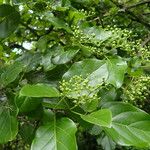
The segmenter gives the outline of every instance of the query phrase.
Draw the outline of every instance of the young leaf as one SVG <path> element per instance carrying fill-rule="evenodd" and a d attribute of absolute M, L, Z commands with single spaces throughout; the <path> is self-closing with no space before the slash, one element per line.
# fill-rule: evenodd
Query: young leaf
<path fill-rule="evenodd" d="M 17 119 L 13 116 L 10 115 L 10 113 L 9 108 L 7 108 L 3 106 L 1 106 L 0 109 L 0 143 L 5 143 L 14 139 L 17 134 L 18 130 L 18 124 Z"/>
<path fill-rule="evenodd" d="M 76 130 L 77 130 L 75 125 L 73 121 L 67 118 L 62 118 L 58 119 L 54 117 L 52 121 L 51 121 L 47 124 L 43 126 L 39 127 L 37 131 L 34 139 L 32 143 L 31 150 L 67 150 L 77 150 L 76 140 L 75 135 Z"/>
<path fill-rule="evenodd" d="M 112 120 L 111 111 L 108 109 L 101 109 L 103 110 L 99 110 L 87 115 L 81 115 L 81 118 L 86 121 L 96 125 L 107 127 L 109 127 L 107 128 L 111 127 L 111 118 Z"/>
<path fill-rule="evenodd" d="M 46 84 L 38 83 L 40 84 L 30 85 L 28 84 L 23 87 L 20 92 L 20 96 L 36 97 L 59 97 L 60 95 L 59 96 L 59 91 L 55 88 Z"/>
<path fill-rule="evenodd" d="M 105 128 L 106 133 L 116 142 L 121 145 L 130 146 L 142 147 L 146 147 L 150 146 L 150 142 L 149 144 L 150 138 L 150 128 L 149 130 L 150 122 L 150 115 L 143 111 L 129 104 L 127 104 L 119 102 L 109 102 L 103 105 L 104 108 L 109 108 L 112 112 L 113 118 L 112 123 L 112 127 L 110 128 Z"/>

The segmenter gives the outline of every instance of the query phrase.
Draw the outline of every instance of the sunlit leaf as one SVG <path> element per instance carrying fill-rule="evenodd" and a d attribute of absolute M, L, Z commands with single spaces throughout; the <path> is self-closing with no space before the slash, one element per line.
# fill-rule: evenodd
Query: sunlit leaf
<path fill-rule="evenodd" d="M 59 97 L 60 95 L 59 96 L 59 91 L 55 88 L 51 86 L 47 85 L 49 84 L 44 84 L 40 83 L 42 84 L 38 83 L 40 84 L 30 85 L 28 84 L 26 85 L 21 89 L 20 94 L 21 96 L 36 97 Z"/>
<path fill-rule="evenodd" d="M 51 121 L 47 124 L 40 127 L 39 127 L 37 131 L 31 147 L 31 150 L 49 150 L 47 149 L 56 150 L 60 150 L 64 149 L 69 150 L 77 150 L 76 139 L 75 137 L 76 127 L 73 121 L 67 118 L 62 118 L 58 119 L 54 117 L 52 121 Z"/>
<path fill-rule="evenodd" d="M 109 108 L 112 112 L 113 119 L 112 120 L 112 127 L 110 128 L 105 128 L 106 133 L 116 142 L 121 145 L 130 146 L 142 147 L 146 147 L 150 146 L 149 142 L 150 140 L 150 128 L 149 130 L 150 122 L 150 115 L 143 111 L 129 104 L 125 104 L 120 102 L 109 102 L 103 105 L 104 108 Z"/>
<path fill-rule="evenodd" d="M 87 115 L 81 115 L 81 118 L 86 121 L 96 125 L 107 127 L 109 127 L 107 128 L 111 127 L 111 118 L 112 120 L 111 111 L 108 109 L 102 109 L 91 113 Z"/>

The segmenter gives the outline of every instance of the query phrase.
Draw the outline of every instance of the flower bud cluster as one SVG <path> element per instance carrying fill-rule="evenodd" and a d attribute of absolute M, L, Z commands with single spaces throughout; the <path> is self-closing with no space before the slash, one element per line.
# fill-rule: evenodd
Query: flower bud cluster
<path fill-rule="evenodd" d="M 131 39 L 132 35 L 132 31 L 126 30 L 128 29 L 123 29 L 115 27 L 116 26 L 112 27 L 108 26 L 105 30 L 107 31 L 111 31 L 112 35 L 112 37 L 107 40 L 106 43 L 109 46 L 107 47 L 117 48 L 122 49 L 120 50 L 126 51 L 130 53 L 130 52 L 135 50 L 135 42 L 133 42 L 131 41 L 132 37 Z"/>
<path fill-rule="evenodd" d="M 89 10 L 89 11 L 82 9 L 81 9 L 77 11 L 81 12 L 79 13 L 83 13 L 86 17 L 89 17 L 95 15 L 95 10 Z"/>
<path fill-rule="evenodd" d="M 112 27 L 108 26 L 105 28 L 105 31 L 111 31 L 112 35 L 111 37 L 104 41 L 99 41 L 96 39 L 95 38 L 96 35 L 94 33 L 89 35 L 84 33 L 79 27 L 80 26 L 72 26 L 73 31 L 73 36 L 72 40 L 77 42 L 85 46 L 89 46 L 90 51 L 95 55 L 96 55 L 99 57 L 106 55 L 108 54 L 106 53 L 112 53 L 111 49 L 112 50 L 116 50 L 117 51 L 113 51 L 116 53 L 120 51 L 125 51 L 127 55 L 131 56 L 131 57 L 139 55 L 137 56 L 139 56 L 143 59 L 141 60 L 149 60 L 150 56 L 150 50 L 149 52 L 150 47 L 142 47 L 141 42 L 142 44 L 141 40 L 136 40 L 134 39 L 135 35 L 130 30 L 118 28 L 116 26 Z M 132 40 L 133 39 L 135 40 Z"/>
<path fill-rule="evenodd" d="M 90 35 L 86 34 L 80 29 L 79 30 L 79 26 L 72 26 L 73 31 L 74 30 L 73 34 L 74 38 L 78 40 L 78 42 L 83 43 L 93 43 L 93 39 L 95 36 L 95 34 Z"/>
<path fill-rule="evenodd" d="M 149 60 L 150 56 L 150 50 L 149 52 L 150 47 L 147 46 L 143 47 L 141 43 L 143 42 L 139 39 L 140 40 L 135 40 L 134 38 L 136 35 L 132 33 L 133 32 L 126 29 L 117 28 L 116 26 L 112 27 L 108 26 L 105 28 L 105 31 L 111 31 L 112 35 L 112 36 L 103 42 L 102 41 L 97 43 L 97 46 L 100 47 L 100 55 L 102 55 L 102 50 L 104 54 L 104 55 L 111 50 L 116 49 L 119 53 L 119 50 L 124 51 L 126 51 L 126 54 L 132 57 L 133 56 L 137 56 L 137 55 L 141 57 L 143 61 L 144 60 Z M 99 54 L 99 49 L 98 48 L 95 52 L 98 56 Z"/>
<path fill-rule="evenodd" d="M 74 101 L 72 102 L 76 104 L 74 105 L 80 105 L 84 104 L 88 102 L 90 102 L 96 99 L 98 99 L 97 95 L 98 91 L 98 87 L 91 86 L 89 85 L 89 81 L 86 77 L 86 79 L 81 76 L 78 76 L 76 75 L 72 77 L 69 81 L 63 80 L 60 82 L 60 89 L 62 93 L 62 95 Z"/>
<path fill-rule="evenodd" d="M 142 76 L 138 78 L 137 78 L 134 80 L 133 81 L 125 90 L 124 88 L 124 98 L 126 102 L 129 102 L 137 106 L 142 107 L 145 101 L 149 98 L 150 94 L 150 76 Z"/>
<path fill-rule="evenodd" d="M 101 46 L 103 42 L 101 41 L 97 41 L 95 38 L 96 35 L 94 33 L 89 35 L 84 33 L 83 31 L 79 29 L 79 26 L 72 26 L 72 27 L 74 31 L 73 35 L 74 35 L 72 39 L 74 41 L 76 41 L 88 49 L 95 55 L 99 56 L 103 56 L 107 53 L 106 52 L 105 50 L 101 48 Z"/>

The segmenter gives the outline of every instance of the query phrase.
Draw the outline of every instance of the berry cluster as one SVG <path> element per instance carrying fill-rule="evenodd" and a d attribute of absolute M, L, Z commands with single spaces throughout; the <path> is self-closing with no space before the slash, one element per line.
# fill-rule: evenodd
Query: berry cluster
<path fill-rule="evenodd" d="M 124 90 L 124 100 L 125 102 L 129 102 L 137 106 L 141 107 L 143 106 L 145 101 L 148 100 L 148 99 L 150 95 L 150 76 L 141 76 L 141 77 L 134 79 L 132 83 L 125 89 Z"/>
<path fill-rule="evenodd" d="M 76 75 L 72 77 L 69 81 L 63 80 L 60 82 L 60 89 L 62 93 L 62 95 L 74 101 L 72 102 L 75 103 L 76 107 L 78 105 L 86 104 L 84 103 L 90 102 L 96 99 L 98 99 L 97 95 L 99 86 L 95 87 L 89 85 L 89 81 L 86 77 L 86 79 L 81 76 L 78 76 Z"/>

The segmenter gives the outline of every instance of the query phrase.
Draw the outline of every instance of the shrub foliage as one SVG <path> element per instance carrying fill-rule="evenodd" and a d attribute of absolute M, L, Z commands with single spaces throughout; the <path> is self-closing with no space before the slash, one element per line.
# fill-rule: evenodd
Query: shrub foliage
<path fill-rule="evenodd" d="M 36 0 L 0 0 L 0 145 L 0 149 L 48 150 L 56 150 L 99 149 L 111 150 L 124 146 L 133 146 L 141 149 L 150 147 L 150 117 L 149 113 L 150 95 L 150 45 L 149 47 L 150 36 L 149 32 L 150 26 L 149 11 L 150 1 L 130 0 L 132 1 L 106 0 Z"/>

